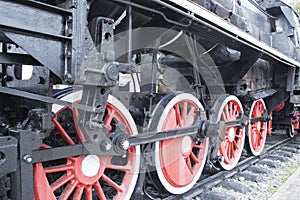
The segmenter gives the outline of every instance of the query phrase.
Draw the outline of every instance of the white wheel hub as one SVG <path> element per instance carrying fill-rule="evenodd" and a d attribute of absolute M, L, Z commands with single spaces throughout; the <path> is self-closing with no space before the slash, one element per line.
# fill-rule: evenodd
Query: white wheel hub
<path fill-rule="evenodd" d="M 185 136 L 182 138 L 181 149 L 182 153 L 185 154 L 189 152 L 191 148 L 192 144 L 192 140 L 190 136 Z"/>
<path fill-rule="evenodd" d="M 100 160 L 98 156 L 94 155 L 89 155 L 85 157 L 82 162 L 81 167 L 82 174 L 88 177 L 92 177 L 96 175 L 98 172 L 100 168 Z"/>
<path fill-rule="evenodd" d="M 233 142 L 235 138 L 235 131 L 234 127 L 230 127 L 228 133 L 228 140 L 231 142 Z"/>

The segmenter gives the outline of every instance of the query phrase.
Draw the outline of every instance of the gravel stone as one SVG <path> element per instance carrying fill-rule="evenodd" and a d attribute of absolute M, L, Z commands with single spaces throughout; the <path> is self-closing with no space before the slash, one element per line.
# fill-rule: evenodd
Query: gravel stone
<path fill-rule="evenodd" d="M 273 193 L 277 191 L 286 180 L 299 168 L 300 158 L 300 154 L 294 154 L 289 152 L 285 152 L 281 150 L 274 152 L 274 155 L 288 155 L 289 159 L 285 162 L 276 161 L 270 160 L 266 160 L 269 162 L 260 162 L 248 168 L 244 171 L 237 174 L 234 178 L 226 179 L 219 185 L 206 192 L 199 197 L 203 200 L 210 200 L 210 196 L 216 194 L 221 194 L 218 199 L 222 200 L 227 198 L 231 199 L 242 200 L 267 200 L 271 197 Z M 252 181 L 242 176 L 237 175 L 243 173 L 251 173 L 256 175 L 260 177 L 261 181 Z M 242 192 L 232 188 L 227 185 L 233 185 L 234 184 L 242 185 L 241 187 L 250 189 L 246 192 Z M 276 168 L 270 165 L 269 163 L 272 163 L 277 166 Z M 219 197 L 217 195 L 213 197 Z M 199 199 L 194 199 L 197 200 L 201 200 Z"/>
<path fill-rule="evenodd" d="M 279 164 L 281 163 L 273 160 L 264 159 L 264 160 L 259 161 L 258 163 L 263 165 L 266 166 L 273 168 L 279 168 L 281 164 Z"/>
<path fill-rule="evenodd" d="M 201 197 L 201 199 L 206 200 L 236 200 L 236 196 L 235 198 L 234 196 L 222 193 L 210 191 L 206 191 L 208 192 L 205 192 L 200 195 Z"/>
<path fill-rule="evenodd" d="M 276 152 L 276 155 L 287 157 L 291 158 L 295 155 L 293 153 L 280 150 Z"/>
<path fill-rule="evenodd" d="M 272 170 L 270 170 L 267 168 L 263 167 L 259 167 L 254 165 L 254 166 L 249 167 L 247 170 L 249 170 L 251 172 L 261 174 L 265 174 L 269 176 L 273 174 Z"/>
<path fill-rule="evenodd" d="M 242 182 L 246 180 L 253 181 L 255 182 L 262 181 L 262 180 L 261 176 L 258 175 L 250 172 L 244 171 L 246 172 L 242 172 L 235 175 L 238 179 L 238 180 Z"/>
<path fill-rule="evenodd" d="M 297 153 L 298 151 L 298 150 L 294 148 L 288 147 L 284 146 L 286 147 L 281 148 L 281 150 L 293 153 Z"/>
<path fill-rule="evenodd" d="M 275 155 L 269 155 L 271 156 L 267 156 L 266 159 L 273 160 L 277 160 L 283 162 L 287 162 L 289 159 L 286 157 Z"/>
<path fill-rule="evenodd" d="M 252 191 L 251 190 L 251 189 L 246 186 L 243 184 L 236 182 L 234 182 L 226 180 L 225 181 L 221 183 L 221 185 L 222 187 L 227 189 L 231 189 L 235 191 L 240 193 L 245 194 Z"/>

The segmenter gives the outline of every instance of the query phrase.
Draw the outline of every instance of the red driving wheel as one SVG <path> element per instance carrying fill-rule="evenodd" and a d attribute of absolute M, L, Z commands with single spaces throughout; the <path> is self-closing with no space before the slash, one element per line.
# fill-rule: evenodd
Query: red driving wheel
<path fill-rule="evenodd" d="M 34 178 L 35 200 L 54 200 L 59 199 L 63 200 L 70 199 L 84 199 L 88 200 L 95 199 L 129 199 L 134 189 L 137 180 L 140 161 L 139 154 L 140 148 L 137 146 L 128 149 L 128 152 L 125 158 L 118 156 L 107 156 L 85 155 L 40 163 L 34 164 Z M 76 119 L 78 115 L 77 110 L 67 107 L 63 107 L 58 111 L 53 119 L 57 132 L 57 134 L 48 140 L 56 141 L 50 145 L 45 143 L 41 148 L 56 148 L 52 145 L 74 145 L 84 142 L 84 136 L 76 125 Z M 108 130 L 108 134 L 113 128 L 114 124 L 119 123 L 125 124 L 126 128 L 126 132 L 129 136 L 137 134 L 137 129 L 131 116 L 122 103 L 113 97 L 109 96 L 106 109 L 106 114 L 104 119 L 104 123 Z M 71 119 L 72 123 L 68 120 L 68 124 L 74 124 L 74 132 L 67 131 L 67 127 L 64 122 L 68 119 L 66 113 L 67 112 L 71 113 Z M 75 96 L 81 96 L 81 92 L 76 92 L 64 97 L 63 100 L 74 101 L 79 99 Z"/>
<path fill-rule="evenodd" d="M 223 159 L 219 163 L 222 168 L 226 170 L 230 170 L 234 168 L 237 164 L 241 156 L 244 147 L 245 133 L 245 128 L 238 126 L 232 126 L 226 128 L 226 134 L 224 139 L 221 143 L 221 145 L 219 149 L 218 154 L 222 156 Z M 241 113 L 243 113 L 243 109 L 241 104 L 238 98 L 232 95 L 226 96 L 220 98 L 216 105 L 214 109 L 217 111 L 216 120 L 214 121 L 222 121 L 227 122 L 239 120 L 238 119 Z"/>
<path fill-rule="evenodd" d="M 247 141 L 248 141 L 247 145 L 250 152 L 252 154 L 256 156 L 260 155 L 264 147 L 267 135 L 268 128 L 267 127 L 267 122 L 261 121 L 256 121 L 248 124 L 247 131 L 248 129 L 248 136 Z M 259 99 L 253 102 L 249 113 L 249 117 L 250 119 L 255 118 L 262 117 L 264 112 L 265 112 L 266 108 L 264 101 L 261 99 Z"/>
<path fill-rule="evenodd" d="M 189 190 L 196 182 L 199 178 L 205 164 L 208 151 L 208 139 L 206 139 L 200 143 L 195 142 L 193 138 L 189 136 L 185 136 L 183 137 L 156 142 L 155 147 L 155 162 L 156 174 L 162 186 L 171 193 L 176 194 L 180 194 Z M 200 110 L 204 110 L 203 107 L 196 97 L 190 94 L 183 93 L 167 99 L 159 104 L 154 111 L 153 120 L 150 125 L 151 129 L 155 129 L 158 131 L 173 130 L 193 126 L 196 118 L 196 112 Z"/>

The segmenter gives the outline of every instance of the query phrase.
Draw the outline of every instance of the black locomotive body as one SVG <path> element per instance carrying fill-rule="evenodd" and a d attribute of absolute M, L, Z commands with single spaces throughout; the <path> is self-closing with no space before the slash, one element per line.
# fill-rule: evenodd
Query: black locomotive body
<path fill-rule="evenodd" d="M 184 193 L 191 189 L 198 180 L 205 166 L 229 170 L 236 166 L 245 147 L 249 155 L 258 156 L 263 150 L 267 135 L 276 129 L 285 129 L 289 137 L 294 137 L 299 128 L 300 84 L 300 31 L 299 16 L 286 4 L 277 0 L 80 0 L 0 0 L 0 75 L 1 81 L 0 94 L 0 199 L 134 199 Z"/>

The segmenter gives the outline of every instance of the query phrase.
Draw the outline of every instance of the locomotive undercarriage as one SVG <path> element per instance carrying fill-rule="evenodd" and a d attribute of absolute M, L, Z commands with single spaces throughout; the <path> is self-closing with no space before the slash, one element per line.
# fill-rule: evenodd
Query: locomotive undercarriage
<path fill-rule="evenodd" d="M 145 196 L 176 194 L 188 191 L 199 178 L 206 162 L 208 167 L 219 167 L 230 171 L 238 162 L 245 144 L 250 154 L 259 155 L 263 148 L 267 133 L 271 131 L 272 115 L 274 128 L 286 128 L 290 137 L 298 127 L 299 84 L 298 77 L 298 62 L 258 41 L 223 20 L 196 6 L 188 12 L 185 4 L 163 1 L 76 1 L 62 0 L 58 1 L 0 1 L 1 77 L 0 122 L 0 197 L 4 199 L 100 199 L 114 199 L 145 198 Z M 29 64 L 34 69 L 29 80 L 23 80 L 22 72 L 26 71 Z M 215 5 L 215 12 L 227 19 L 227 10 Z M 232 23 L 243 29 L 243 21 L 233 22 L 241 17 L 238 10 Z M 254 34 L 258 24 L 251 24 L 248 32 Z M 55 89 L 60 84 L 69 85 L 67 89 Z M 261 32 L 259 38 L 263 40 L 265 33 Z M 172 171 L 183 167 L 178 174 Z"/>

